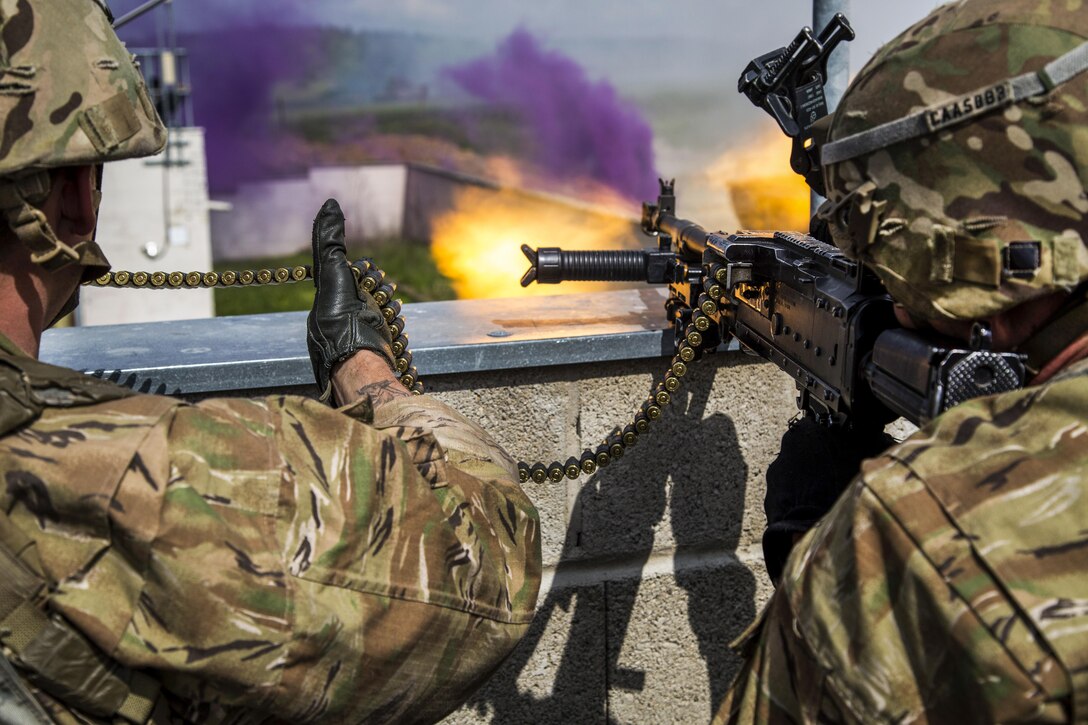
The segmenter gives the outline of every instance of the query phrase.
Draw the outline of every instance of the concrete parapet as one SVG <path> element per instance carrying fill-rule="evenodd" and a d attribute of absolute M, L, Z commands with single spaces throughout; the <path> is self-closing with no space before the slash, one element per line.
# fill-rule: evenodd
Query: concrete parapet
<path fill-rule="evenodd" d="M 696 364 L 662 421 L 620 461 L 586 479 L 526 486 L 542 517 L 545 578 L 534 628 L 497 675 L 463 708 L 449 717 L 446 723 L 665 723 L 707 723 L 739 664 L 727 645 L 746 628 L 770 593 L 759 544 L 765 521 L 762 508 L 764 473 L 795 410 L 792 382 L 773 367 L 735 353 L 723 353 Z M 593 444 L 636 410 L 664 360 L 646 360 L 430 378 L 431 391 L 486 427 L 513 454 L 551 462 Z"/>

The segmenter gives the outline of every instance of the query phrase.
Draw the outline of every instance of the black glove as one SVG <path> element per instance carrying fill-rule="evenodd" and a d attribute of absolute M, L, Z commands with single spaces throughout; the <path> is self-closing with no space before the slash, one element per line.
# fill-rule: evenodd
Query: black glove
<path fill-rule="evenodd" d="M 776 585 L 791 551 L 795 537 L 808 531 L 833 507 L 840 495 L 859 472 L 862 461 L 880 454 L 896 441 L 877 426 L 857 429 L 840 426 L 829 427 L 806 417 L 794 422 L 783 436 L 780 452 L 766 472 L 767 491 L 764 505 L 768 523 L 762 542 L 765 562 L 771 581 Z"/>
<path fill-rule="evenodd" d="M 395 371 L 391 342 L 391 334 L 378 305 L 370 295 L 359 288 L 346 255 L 345 240 L 345 219 L 337 200 L 328 199 L 314 220 L 312 237 L 313 251 L 313 276 L 316 289 L 314 304 L 307 321 L 307 344 L 317 383 L 322 392 L 322 400 L 327 400 L 331 393 L 331 373 L 334 366 L 359 350 L 370 350 L 384 356 Z"/>

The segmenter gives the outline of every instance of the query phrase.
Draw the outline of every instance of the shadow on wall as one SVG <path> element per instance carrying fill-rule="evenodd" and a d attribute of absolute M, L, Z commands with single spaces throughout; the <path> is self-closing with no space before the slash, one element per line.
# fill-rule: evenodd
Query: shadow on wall
<path fill-rule="evenodd" d="M 617 723 L 653 720 L 707 722 L 722 700 L 740 662 L 728 647 L 755 616 L 756 583 L 752 572 L 731 558 L 740 540 L 748 471 L 731 417 L 718 413 L 703 418 L 714 379 L 713 370 L 693 376 L 661 426 L 637 445 L 638 459 L 599 471 L 578 493 L 555 578 L 539 609 L 530 632 L 493 679 L 466 706 L 494 723 Z M 675 578 L 644 575 L 643 568 L 654 553 L 655 530 L 660 539 L 664 516 L 669 516 L 674 539 Z M 673 614 L 686 600 L 687 620 Z M 712 481 L 696 472 L 716 470 Z M 701 676 L 698 656 L 703 660 L 706 680 Z M 619 574 L 595 575 L 601 569 Z"/>

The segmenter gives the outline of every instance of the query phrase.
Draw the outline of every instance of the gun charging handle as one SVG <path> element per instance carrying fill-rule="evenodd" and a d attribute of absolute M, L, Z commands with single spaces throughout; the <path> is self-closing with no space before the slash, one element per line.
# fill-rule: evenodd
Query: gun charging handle
<path fill-rule="evenodd" d="M 531 264 L 521 281 L 521 286 L 528 287 L 534 280 L 539 284 L 555 284 L 566 281 L 648 282 L 651 257 L 651 253 L 640 250 L 581 251 L 565 251 L 557 247 L 544 247 L 534 250 L 529 245 L 522 245 L 521 249 Z"/>

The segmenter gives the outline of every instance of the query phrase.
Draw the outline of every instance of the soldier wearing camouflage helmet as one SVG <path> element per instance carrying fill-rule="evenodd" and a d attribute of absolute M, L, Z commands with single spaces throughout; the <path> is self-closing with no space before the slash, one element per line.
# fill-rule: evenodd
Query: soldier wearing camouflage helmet
<path fill-rule="evenodd" d="M 516 466 L 485 432 L 433 398 L 408 396 L 390 367 L 389 330 L 370 297 L 357 287 L 344 252 L 344 216 L 332 200 L 314 221 L 315 303 L 306 329 L 316 378 L 341 409 L 299 397 L 211 400 L 195 405 L 134 392 L 36 360 L 42 331 L 73 305 L 80 282 L 109 268 L 94 239 L 101 163 L 157 152 L 166 136 L 131 57 L 114 35 L 106 8 L 94 0 L 0 0 L 0 209 L 0 599 L 0 722 L 38 723 L 305 722 L 423 722 L 437 720 L 457 706 L 498 665 L 526 630 L 534 608 L 540 576 L 539 526 L 535 510 L 518 485 Z"/>
<path fill-rule="evenodd" d="M 833 509 L 795 548 L 767 610 L 738 643 L 745 662 L 715 722 L 1083 722 L 1088 720 L 1088 312 L 1088 13 L 1081 3 L 1010 0 L 964 0 L 939 8 L 879 51 L 851 84 L 833 118 L 821 151 L 828 202 L 821 212 L 838 246 L 876 271 L 897 303 L 901 323 L 958 338 L 990 336 L 995 349 L 1022 351 L 1034 376 L 1026 389 L 957 405 L 903 443 L 867 462 Z"/>

